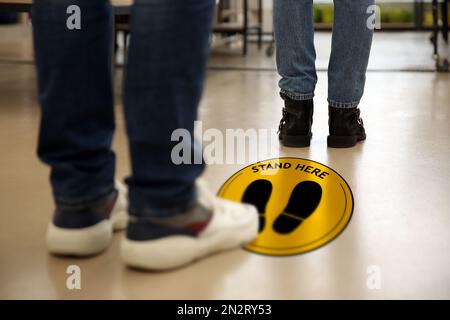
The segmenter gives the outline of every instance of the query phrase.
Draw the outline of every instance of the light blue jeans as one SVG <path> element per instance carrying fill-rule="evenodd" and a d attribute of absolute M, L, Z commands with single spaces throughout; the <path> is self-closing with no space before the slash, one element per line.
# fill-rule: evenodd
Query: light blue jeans
<path fill-rule="evenodd" d="M 376 0 L 334 0 L 334 20 L 332 40 L 332 48 L 328 71 L 328 102 L 332 107 L 352 108 L 358 106 L 364 92 L 365 78 L 370 52 L 373 34 L 373 29 L 368 26 L 372 13 L 368 13 L 368 8 L 374 4 Z M 314 44 L 313 0 L 274 0 L 274 26 L 277 55 L 276 59 L 278 71 L 281 77 L 279 84 L 282 93 L 294 100 L 307 100 L 313 98 L 317 79 L 315 64 L 316 54 Z"/>

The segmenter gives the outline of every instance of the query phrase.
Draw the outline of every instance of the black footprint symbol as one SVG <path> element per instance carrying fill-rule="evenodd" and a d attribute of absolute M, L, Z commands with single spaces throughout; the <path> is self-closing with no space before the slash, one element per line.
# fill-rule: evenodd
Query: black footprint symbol
<path fill-rule="evenodd" d="M 296 186 L 291 194 L 289 201 L 285 209 L 277 218 L 274 223 L 273 228 L 278 234 L 286 234 L 290 233 L 300 226 L 302 222 L 314 212 L 320 202 L 322 195 L 322 189 L 318 183 L 311 181 L 305 181 L 300 183 Z"/>
<path fill-rule="evenodd" d="M 257 209 L 259 213 L 259 232 L 263 231 L 265 224 L 265 218 L 266 206 L 271 195 L 272 191 L 272 185 L 270 181 L 261 179 L 252 182 L 247 188 L 244 193 L 242 198 L 242 202 L 254 205 Z"/>

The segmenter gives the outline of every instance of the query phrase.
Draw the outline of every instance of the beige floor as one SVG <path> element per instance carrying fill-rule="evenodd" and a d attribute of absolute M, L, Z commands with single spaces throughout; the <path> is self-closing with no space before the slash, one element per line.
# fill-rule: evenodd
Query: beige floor
<path fill-rule="evenodd" d="M 103 255 L 90 259 L 59 259 L 47 254 L 43 241 L 45 229 L 53 211 L 48 180 L 48 169 L 37 161 L 35 154 L 39 114 L 36 98 L 34 65 L 2 62 L 0 69 L 0 298 L 132 299 L 139 298 L 226 298 L 262 299 L 283 298 L 294 299 L 323 298 L 450 298 L 450 166 L 449 128 L 450 124 L 450 75 L 429 73 L 368 72 L 366 95 L 362 103 L 363 114 L 368 132 L 368 141 L 351 150 L 331 150 L 326 148 L 326 74 L 320 71 L 317 92 L 314 136 L 311 148 L 299 150 L 281 148 L 271 155 L 295 156 L 309 158 L 331 166 L 344 176 L 352 188 L 355 199 L 355 211 L 349 226 L 341 236 L 323 248 L 306 254 L 284 258 L 262 256 L 239 250 L 218 255 L 173 272 L 148 274 L 127 269 L 118 260 L 119 233 L 115 236 L 113 244 Z M 206 128 L 276 128 L 282 106 L 276 91 L 278 77 L 275 72 L 210 71 L 200 114 Z M 118 176 L 122 177 L 130 173 L 121 107 L 117 105 L 118 126 L 114 147 L 118 156 Z M 230 176 L 242 166 L 215 165 L 208 168 L 206 178 L 215 190 Z M 66 266 L 78 264 L 82 271 L 82 289 L 77 291 L 66 290 Z M 367 289 L 367 268 L 374 265 L 381 269 L 381 290 Z M 230 63 L 225 56 L 212 60 L 224 64 Z M 116 84 L 119 89 L 122 71 L 118 71 Z M 422 48 L 421 42 L 408 44 Z"/>

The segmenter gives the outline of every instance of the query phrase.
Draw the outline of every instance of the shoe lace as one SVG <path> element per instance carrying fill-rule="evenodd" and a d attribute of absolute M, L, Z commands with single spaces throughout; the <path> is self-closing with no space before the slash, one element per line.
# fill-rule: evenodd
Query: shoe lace
<path fill-rule="evenodd" d="M 364 124 L 363 120 L 360 116 L 360 110 L 361 109 L 357 108 L 355 114 L 356 122 L 359 124 L 357 125 L 364 126 Z"/>
<path fill-rule="evenodd" d="M 289 119 L 289 113 L 285 110 L 287 109 L 283 108 L 282 113 L 282 120 L 281 118 L 279 126 L 278 128 L 278 132 L 276 133 L 280 133 L 281 131 L 285 126 Z"/>

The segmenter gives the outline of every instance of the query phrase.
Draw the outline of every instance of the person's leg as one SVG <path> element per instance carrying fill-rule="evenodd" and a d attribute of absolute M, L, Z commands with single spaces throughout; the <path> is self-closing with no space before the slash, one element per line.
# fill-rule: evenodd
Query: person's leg
<path fill-rule="evenodd" d="M 38 76 L 39 100 L 42 110 L 38 150 L 40 159 L 51 166 L 51 181 L 56 202 L 75 203 L 92 200 L 105 195 L 112 191 L 114 186 L 115 156 L 111 149 L 111 145 L 114 129 L 114 114 L 113 107 L 111 50 L 112 38 L 112 14 L 109 0 L 94 1 L 88 0 L 35 0 L 33 5 L 32 20 L 34 33 L 35 53 Z M 81 10 L 81 29 L 69 30 L 65 24 L 70 15 L 66 11 L 70 5 L 78 5 Z"/>
<path fill-rule="evenodd" d="M 363 94 L 373 34 L 373 30 L 368 23 L 372 11 L 368 12 L 368 8 L 374 4 L 374 0 L 362 0 L 358 1 L 342 0 L 334 0 L 334 20 L 332 42 L 332 48 L 328 71 L 329 93 L 328 99 L 331 106 L 335 107 L 352 108 L 357 106 Z"/>
<path fill-rule="evenodd" d="M 51 167 L 51 183 L 57 208 L 48 235 L 48 243 L 51 251 L 58 253 L 79 254 L 86 254 L 101 250 L 108 242 L 110 236 L 109 232 L 103 232 L 103 241 L 94 245 L 87 238 L 84 249 L 81 242 L 86 238 L 81 229 L 93 226 L 101 222 L 110 211 L 103 208 L 105 203 L 113 203 L 117 197 L 114 184 L 115 156 L 111 149 L 111 145 L 114 128 L 111 55 L 112 49 L 112 11 L 108 0 L 97 1 L 85 0 L 35 0 L 32 7 L 32 19 L 34 34 L 34 44 L 37 69 L 39 98 L 42 112 L 38 148 L 39 158 Z M 79 15 L 81 29 L 69 29 L 67 21 L 72 14 Z M 65 237 L 75 232 L 65 232 L 65 229 L 80 229 L 76 239 Z M 91 234 L 95 238 L 99 234 Z"/>
<path fill-rule="evenodd" d="M 363 95 L 367 70 L 373 34 L 373 29 L 368 22 L 373 11 L 367 9 L 374 4 L 374 0 L 351 1 L 347 0 L 334 0 L 334 21 L 332 41 L 332 49 L 328 71 L 328 98 L 330 109 L 330 132 L 329 145 L 337 147 L 351 147 L 358 141 L 366 139 L 364 129 L 359 117 L 359 111 L 357 107 Z"/>
<path fill-rule="evenodd" d="M 122 242 L 121 251 L 123 259 L 130 266 L 148 269 L 165 269 L 177 267 L 212 252 L 231 248 L 252 240 L 257 235 L 258 221 L 256 209 L 245 205 L 227 202 L 208 194 L 207 188 L 196 188 L 195 181 L 203 172 L 204 164 L 186 164 L 176 165 L 171 158 L 172 149 L 177 142 L 170 141 L 173 131 L 180 128 L 187 129 L 193 138 L 193 129 L 202 92 L 207 60 L 209 39 L 215 0 L 136 0 L 132 9 L 130 46 L 126 74 L 124 103 L 132 166 L 132 176 L 128 178 L 130 206 L 130 219 L 126 237 Z M 195 151 L 191 143 L 191 154 Z"/>
<path fill-rule="evenodd" d="M 203 173 L 204 164 L 174 164 L 171 158 L 171 150 L 178 142 L 171 141 L 172 131 L 181 128 L 187 129 L 193 138 L 194 121 L 197 117 L 197 108 L 201 97 L 208 53 L 208 43 L 215 0 L 136 0 L 132 9 L 130 46 L 126 71 L 124 100 L 127 130 L 129 139 L 132 167 L 132 175 L 127 180 L 129 191 L 131 213 L 156 212 L 179 212 L 190 206 L 195 199 L 194 181 Z"/>
<path fill-rule="evenodd" d="M 279 137 L 282 144 L 289 147 L 304 147 L 309 146 L 312 134 L 311 130 L 313 111 L 313 100 L 317 77 L 315 65 L 316 54 L 314 44 L 313 0 L 284 0 L 282 1 L 274 1 L 274 32 L 275 36 L 277 69 L 281 77 L 279 84 L 281 91 L 281 96 L 285 102 L 285 106 L 279 130 Z"/>
<path fill-rule="evenodd" d="M 276 54 L 277 68 L 281 78 L 279 85 L 282 93 L 292 100 L 307 100 L 313 98 L 317 79 L 315 64 L 316 55 L 314 44 L 313 0 L 284 0 L 282 1 L 274 1 L 274 28 L 276 48 Z"/>

